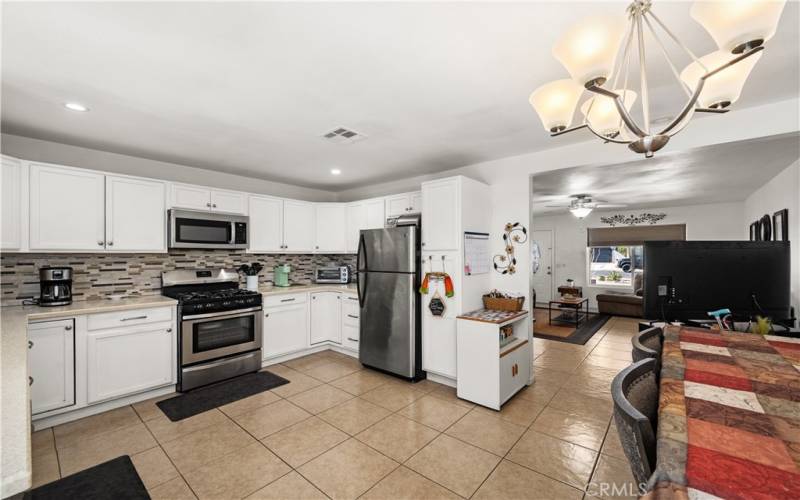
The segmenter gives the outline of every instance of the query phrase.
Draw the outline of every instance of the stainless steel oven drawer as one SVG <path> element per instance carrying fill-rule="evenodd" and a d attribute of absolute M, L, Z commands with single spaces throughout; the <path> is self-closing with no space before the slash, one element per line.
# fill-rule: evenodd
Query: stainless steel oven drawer
<path fill-rule="evenodd" d="M 262 350 L 258 350 L 247 353 L 189 367 L 186 367 L 181 370 L 180 384 L 178 389 L 183 392 L 191 389 L 234 377 L 245 374 L 259 371 L 261 367 Z"/>

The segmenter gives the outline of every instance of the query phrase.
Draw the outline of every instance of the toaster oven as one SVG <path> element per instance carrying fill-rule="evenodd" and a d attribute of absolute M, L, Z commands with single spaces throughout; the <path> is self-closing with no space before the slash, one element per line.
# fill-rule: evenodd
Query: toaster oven
<path fill-rule="evenodd" d="M 348 266 L 331 266 L 327 267 L 319 267 L 315 269 L 315 283 L 336 283 L 345 284 L 350 282 L 350 271 Z"/>

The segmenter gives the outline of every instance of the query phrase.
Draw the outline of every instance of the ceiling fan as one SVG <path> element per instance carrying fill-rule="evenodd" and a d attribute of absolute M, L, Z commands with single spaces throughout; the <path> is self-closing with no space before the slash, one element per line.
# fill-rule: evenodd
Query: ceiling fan
<path fill-rule="evenodd" d="M 546 208 L 567 208 L 571 214 L 578 218 L 583 218 L 589 214 L 594 208 L 622 208 L 628 206 L 624 204 L 610 204 L 604 200 L 594 199 L 588 194 L 575 194 L 570 196 L 571 199 L 568 205 L 547 205 Z"/>

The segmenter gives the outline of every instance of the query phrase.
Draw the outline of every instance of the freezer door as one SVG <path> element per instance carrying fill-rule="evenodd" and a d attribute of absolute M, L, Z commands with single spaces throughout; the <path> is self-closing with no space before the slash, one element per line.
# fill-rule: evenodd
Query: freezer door
<path fill-rule="evenodd" d="M 360 328 L 359 359 L 362 364 L 391 372 L 409 378 L 415 376 L 415 351 L 418 347 L 415 343 L 416 307 L 415 278 L 413 274 L 366 272 L 361 274 L 359 284 L 363 303 L 360 314 Z"/>
<path fill-rule="evenodd" d="M 358 271 L 376 271 L 412 273 L 416 271 L 415 266 L 417 248 L 418 230 L 416 226 L 406 226 L 393 228 L 362 230 L 360 234 L 358 261 Z"/>

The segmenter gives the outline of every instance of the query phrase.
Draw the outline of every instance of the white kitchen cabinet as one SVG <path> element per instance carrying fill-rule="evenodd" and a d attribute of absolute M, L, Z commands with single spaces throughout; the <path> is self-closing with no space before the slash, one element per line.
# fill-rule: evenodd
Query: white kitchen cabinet
<path fill-rule="evenodd" d="M 30 164 L 30 250 L 85 251 L 105 250 L 105 178 L 104 174 L 80 169 L 39 164 Z"/>
<path fill-rule="evenodd" d="M 356 253 L 358 249 L 358 243 L 360 231 L 364 229 L 373 229 L 385 227 L 385 200 L 382 198 L 349 203 L 347 206 L 346 239 L 346 251 L 349 253 Z"/>
<path fill-rule="evenodd" d="M 313 203 L 291 200 L 284 200 L 283 207 L 284 214 L 283 221 L 283 231 L 284 251 L 295 253 L 310 253 L 314 250 L 315 228 L 314 224 L 315 212 Z"/>
<path fill-rule="evenodd" d="M 279 198 L 251 195 L 249 201 L 250 239 L 249 252 L 281 252 L 283 248 L 283 234 L 284 220 L 283 200 Z"/>
<path fill-rule="evenodd" d="M 456 250 L 460 248 L 459 228 L 461 217 L 459 179 L 449 179 L 445 180 L 423 183 L 422 190 L 423 235 L 422 242 L 425 251 L 439 251 Z M 473 200 L 475 204 L 481 200 Z"/>
<path fill-rule="evenodd" d="M 342 294 L 341 315 L 341 340 L 342 346 L 355 351 L 359 351 L 360 329 L 359 317 L 360 311 L 357 296 L 349 294 Z"/>
<path fill-rule="evenodd" d="M 170 187 L 170 207 L 196 210 L 222 212 L 241 214 L 247 214 L 247 202 L 245 193 L 233 191 L 211 189 L 207 187 L 176 183 L 172 183 Z"/>
<path fill-rule="evenodd" d="M 149 252 L 166 252 L 166 183 L 145 179 L 120 176 L 106 176 L 106 228 L 105 233 L 107 250 Z"/>
<path fill-rule="evenodd" d="M 305 298 L 306 294 L 280 296 L 285 305 L 264 308 L 263 335 L 263 355 L 264 359 L 301 350 L 309 347 L 309 306 Z"/>
<path fill-rule="evenodd" d="M 0 223 L 0 249 L 7 250 L 21 250 L 23 246 L 23 232 L 26 227 L 23 211 L 23 200 L 25 168 L 20 160 L 2 155 L 2 169 L 0 173 L 0 191 L 1 195 L 0 204 L 0 215 L 2 219 Z"/>
<path fill-rule="evenodd" d="M 310 342 L 311 345 L 326 341 L 330 341 L 341 345 L 341 323 L 340 319 L 341 311 L 341 292 L 334 292 L 323 291 L 310 293 L 311 298 L 310 313 L 311 319 Z"/>
<path fill-rule="evenodd" d="M 87 400 L 90 404 L 176 383 L 176 336 L 172 320 L 171 322 L 151 323 L 134 326 L 91 331 L 87 335 Z"/>
<path fill-rule="evenodd" d="M 347 250 L 346 237 L 346 226 L 347 220 L 346 205 L 337 203 L 316 203 L 315 208 L 315 251 L 319 253 L 343 253 Z"/>
<path fill-rule="evenodd" d="M 406 193 L 390 196 L 385 199 L 385 214 L 386 218 L 413 213 L 420 213 L 421 209 L 421 202 L 422 196 L 420 192 L 413 192 L 411 193 Z"/>
<path fill-rule="evenodd" d="M 74 344 L 75 336 L 74 321 L 71 319 L 29 324 L 28 329 L 28 357 L 30 392 L 32 413 L 37 414 L 70 406 L 75 404 L 75 387 Z"/>

